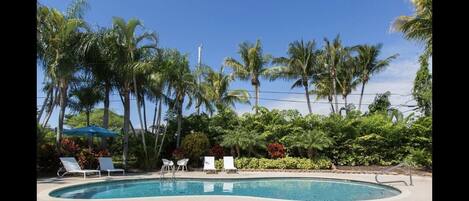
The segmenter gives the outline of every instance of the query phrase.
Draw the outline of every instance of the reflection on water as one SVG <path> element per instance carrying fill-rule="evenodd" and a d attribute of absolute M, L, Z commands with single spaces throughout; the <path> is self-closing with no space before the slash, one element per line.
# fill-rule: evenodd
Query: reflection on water
<path fill-rule="evenodd" d="M 51 193 L 51 196 L 67 198 L 121 198 L 138 197 L 161 196 L 200 195 L 239 195 L 295 200 L 304 200 L 313 201 L 317 200 L 346 201 L 383 198 L 398 195 L 398 191 L 383 186 L 354 182 L 330 180 L 306 179 L 291 179 L 284 178 L 280 179 L 256 179 L 234 180 L 205 180 L 189 179 L 167 180 L 147 180 L 127 181 L 111 182 L 92 184 L 68 188 Z"/>

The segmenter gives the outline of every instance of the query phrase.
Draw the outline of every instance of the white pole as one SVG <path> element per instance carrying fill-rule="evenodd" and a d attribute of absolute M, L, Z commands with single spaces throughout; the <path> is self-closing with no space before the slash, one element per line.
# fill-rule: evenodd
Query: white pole
<path fill-rule="evenodd" d="M 198 64 L 200 68 L 201 65 L 201 58 L 202 44 L 198 47 Z"/>

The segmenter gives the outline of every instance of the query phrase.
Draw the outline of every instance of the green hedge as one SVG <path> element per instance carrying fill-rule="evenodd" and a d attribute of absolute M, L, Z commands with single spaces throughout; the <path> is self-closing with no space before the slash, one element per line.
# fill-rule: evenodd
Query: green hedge
<path fill-rule="evenodd" d="M 306 158 L 288 157 L 276 159 L 258 158 L 247 158 L 244 157 L 240 158 L 235 158 L 235 166 L 239 169 L 310 169 L 308 170 L 315 169 L 330 169 L 332 164 L 330 159 L 326 158 L 325 157 L 311 160 L 311 159 Z M 220 159 L 215 162 L 216 169 L 221 170 L 223 167 L 223 160 Z"/>

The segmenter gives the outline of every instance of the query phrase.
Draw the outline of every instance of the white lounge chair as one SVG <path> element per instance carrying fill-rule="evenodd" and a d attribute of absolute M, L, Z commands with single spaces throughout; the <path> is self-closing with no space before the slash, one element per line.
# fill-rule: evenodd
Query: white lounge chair
<path fill-rule="evenodd" d="M 210 157 L 205 156 L 207 157 L 204 157 L 204 164 L 203 171 L 206 172 L 211 171 L 216 172 L 215 164 L 215 160 L 213 156 L 208 156 Z"/>
<path fill-rule="evenodd" d="M 60 177 L 62 177 L 67 174 L 74 173 L 83 173 L 84 177 L 85 180 L 86 178 L 86 174 L 89 173 L 97 173 L 101 178 L 101 173 L 99 170 L 95 170 L 81 169 L 81 168 L 78 163 L 74 157 L 60 157 L 61 162 L 63 165 L 64 166 L 58 169 L 57 174 Z M 65 172 L 61 175 L 60 176 L 60 171 L 62 170 L 65 169 Z"/>
<path fill-rule="evenodd" d="M 234 160 L 232 156 L 224 156 L 223 158 L 224 168 L 223 168 L 226 172 L 231 171 L 233 171 L 237 172 L 238 169 L 234 166 Z"/>
<path fill-rule="evenodd" d="M 112 158 L 108 157 L 100 157 L 98 158 L 99 162 L 99 166 L 101 171 L 106 171 L 108 172 L 108 176 L 110 176 L 110 173 L 113 172 L 122 172 L 124 176 L 125 174 L 125 170 L 123 169 L 118 169 L 114 168 L 114 167 L 113 163 Z"/>
<path fill-rule="evenodd" d="M 187 171 L 187 166 L 189 159 L 185 158 L 187 159 L 182 159 L 178 161 L 177 162 L 178 168 L 177 166 L 177 170 L 178 172 L 180 167 L 183 172 L 184 170 Z"/>

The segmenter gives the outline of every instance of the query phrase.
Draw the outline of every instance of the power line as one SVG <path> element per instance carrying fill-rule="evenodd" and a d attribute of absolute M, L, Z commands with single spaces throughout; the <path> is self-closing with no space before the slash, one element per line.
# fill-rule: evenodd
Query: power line
<path fill-rule="evenodd" d="M 296 92 L 280 91 L 259 91 L 259 93 L 270 93 L 287 94 L 299 94 L 303 95 L 306 93 L 300 92 Z M 409 96 L 413 94 L 404 94 L 392 93 L 389 95 L 404 96 Z M 364 93 L 363 95 L 375 95 L 380 94 L 382 93 Z M 360 95 L 362 94 L 358 94 L 353 93 L 349 94 L 347 95 Z M 245 90 L 249 92 L 255 93 L 255 91 L 251 90 Z"/>

